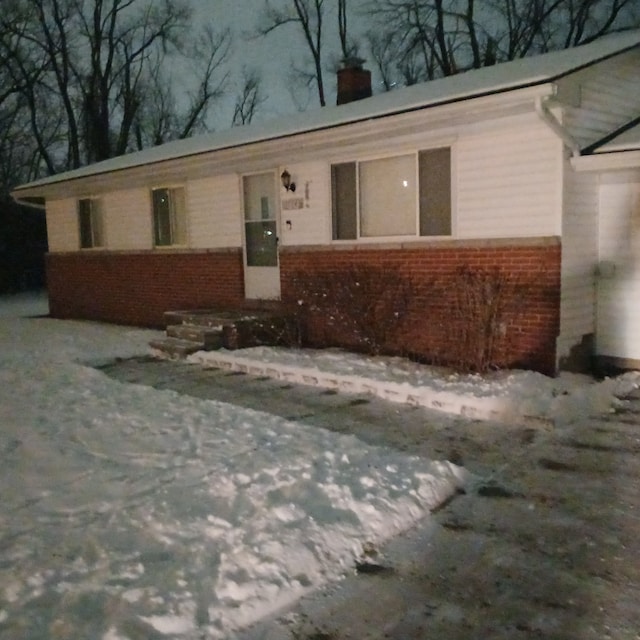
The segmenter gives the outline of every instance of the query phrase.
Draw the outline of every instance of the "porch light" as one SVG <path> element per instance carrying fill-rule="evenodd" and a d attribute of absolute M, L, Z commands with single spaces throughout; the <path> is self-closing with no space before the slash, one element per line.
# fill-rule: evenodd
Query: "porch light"
<path fill-rule="evenodd" d="M 280 176 L 281 178 L 282 185 L 285 189 L 287 191 L 295 192 L 296 188 L 295 182 L 292 182 L 290 173 L 285 169 Z"/>

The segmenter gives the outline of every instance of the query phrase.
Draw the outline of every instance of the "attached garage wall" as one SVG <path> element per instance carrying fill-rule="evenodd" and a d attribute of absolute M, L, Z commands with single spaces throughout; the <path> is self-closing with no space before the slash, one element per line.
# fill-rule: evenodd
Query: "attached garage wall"
<path fill-rule="evenodd" d="M 597 355 L 624 361 L 633 360 L 633 366 L 640 366 L 640 173 L 622 175 L 616 178 L 603 176 L 600 188 L 600 201 L 601 219 L 599 233 L 599 251 L 597 319 L 597 336 L 596 349 Z"/>
<path fill-rule="evenodd" d="M 578 173 L 573 171 L 567 158 L 564 169 L 564 215 L 563 220 L 562 271 L 561 328 L 558 344 L 558 355 L 561 365 L 568 368 L 583 368 L 589 365 L 588 359 L 592 348 L 591 339 L 595 330 L 595 274 L 597 263 L 597 238 L 598 180 L 596 175 L 587 173 Z"/>

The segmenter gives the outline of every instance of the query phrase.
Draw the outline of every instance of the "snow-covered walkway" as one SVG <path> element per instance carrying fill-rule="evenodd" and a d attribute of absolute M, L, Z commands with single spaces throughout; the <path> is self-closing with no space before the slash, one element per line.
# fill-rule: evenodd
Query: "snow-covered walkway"
<path fill-rule="evenodd" d="M 330 389 L 346 393 L 372 395 L 393 402 L 423 407 L 445 413 L 474 419 L 561 426 L 591 416 L 607 413 L 617 404 L 617 398 L 622 397 L 638 386 L 640 374 L 633 372 L 599 382 L 586 375 L 563 373 L 554 379 L 532 371 L 498 371 L 484 375 L 455 373 L 445 368 L 420 365 L 403 358 L 371 357 L 335 350 L 291 350 L 268 347 L 257 347 L 235 351 L 198 352 L 188 357 L 188 362 L 260 376 L 266 376 L 288 382 Z"/>

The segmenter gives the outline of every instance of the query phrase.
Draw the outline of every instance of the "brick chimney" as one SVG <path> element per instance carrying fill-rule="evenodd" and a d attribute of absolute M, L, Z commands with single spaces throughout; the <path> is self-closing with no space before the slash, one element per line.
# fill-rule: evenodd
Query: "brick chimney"
<path fill-rule="evenodd" d="M 344 104 L 372 96 L 371 76 L 371 72 L 362 67 L 364 60 L 357 57 L 352 57 L 342 60 L 342 66 L 337 72 L 337 105 Z"/>

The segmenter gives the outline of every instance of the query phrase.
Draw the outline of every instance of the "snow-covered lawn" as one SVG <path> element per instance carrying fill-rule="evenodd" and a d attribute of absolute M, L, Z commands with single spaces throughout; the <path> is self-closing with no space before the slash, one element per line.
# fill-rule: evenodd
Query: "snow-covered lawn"
<path fill-rule="evenodd" d="M 2 500 L 0 504 L 0 638 L 15 640 L 73 639 L 122 640 L 165 638 L 184 640 L 227 638 L 236 630 L 278 610 L 324 583 L 351 571 L 365 549 L 372 548 L 424 517 L 465 480 L 464 471 L 446 462 L 435 462 L 364 444 L 360 440 L 225 404 L 113 381 L 92 366 L 118 358 L 144 354 L 155 332 L 84 322 L 58 321 L 37 316 L 47 313 L 46 297 L 16 296 L 0 299 L 0 443 Z M 619 396 L 639 385 L 638 373 L 599 383 L 583 376 L 564 375 L 554 380 L 531 372 L 502 372 L 489 376 L 462 376 L 398 359 L 370 358 L 332 351 L 304 352 L 262 348 L 233 353 L 197 354 L 192 360 L 262 373 L 307 384 L 324 385 L 481 417 L 494 415 L 537 416 L 558 425 L 611 410 Z"/>
<path fill-rule="evenodd" d="M 153 332 L 98 324 L 23 317 L 47 313 L 46 299 L 21 296 L 0 299 L 0 442 L 2 499 L 0 506 L 0 637 L 13 640 L 68 639 L 131 640 L 140 638 L 219 639 L 300 597 L 324 582 L 351 570 L 364 547 L 375 546 L 423 517 L 463 481 L 463 471 L 445 462 L 434 462 L 367 445 L 353 437 L 339 435 L 237 407 L 113 381 L 91 365 L 147 352 Z"/>

